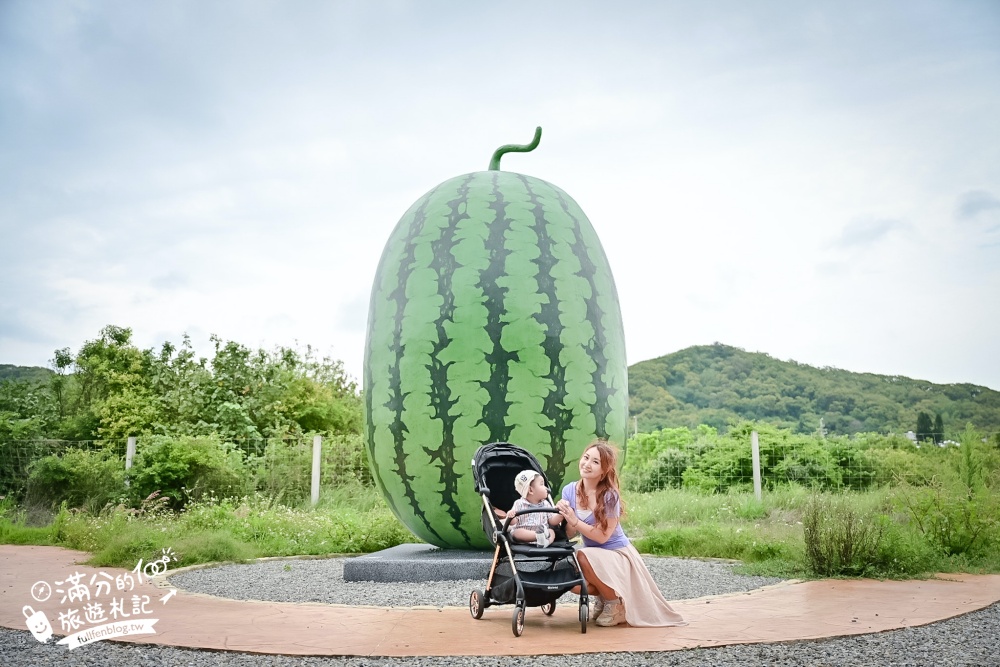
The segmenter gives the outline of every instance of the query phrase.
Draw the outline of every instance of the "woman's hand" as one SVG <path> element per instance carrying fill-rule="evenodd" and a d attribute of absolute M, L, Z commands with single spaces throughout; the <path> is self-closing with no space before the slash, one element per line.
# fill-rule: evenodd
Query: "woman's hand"
<path fill-rule="evenodd" d="M 574 527 L 578 521 L 575 511 L 566 500 L 561 500 L 555 505 L 566 522 L 568 527 Z"/>

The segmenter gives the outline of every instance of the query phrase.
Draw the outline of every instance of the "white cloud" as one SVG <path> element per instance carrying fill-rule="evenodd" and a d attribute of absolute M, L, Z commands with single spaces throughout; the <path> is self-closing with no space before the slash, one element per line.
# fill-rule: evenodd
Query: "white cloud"
<path fill-rule="evenodd" d="M 848 248 L 871 245 L 883 240 L 891 233 L 901 233 L 911 229 L 911 225 L 903 221 L 888 219 L 878 219 L 876 220 L 860 220 L 854 221 L 845 226 L 835 244 L 842 248 Z"/>
<path fill-rule="evenodd" d="M 960 220 L 965 220 L 976 219 L 982 216 L 996 213 L 1000 208 L 1000 200 L 989 192 L 982 190 L 974 190 L 963 193 L 960 197 L 956 210 L 956 217 Z"/>

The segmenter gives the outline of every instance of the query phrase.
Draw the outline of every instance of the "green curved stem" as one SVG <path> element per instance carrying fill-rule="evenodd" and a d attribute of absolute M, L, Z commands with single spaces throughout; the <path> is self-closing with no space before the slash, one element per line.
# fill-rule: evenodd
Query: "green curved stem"
<path fill-rule="evenodd" d="M 489 171 L 499 170 L 501 157 L 508 152 L 529 152 L 535 149 L 539 145 L 542 129 L 540 126 L 536 128 L 533 140 L 529 144 L 525 145 L 508 144 L 500 147 L 494 152 L 489 165 Z"/>

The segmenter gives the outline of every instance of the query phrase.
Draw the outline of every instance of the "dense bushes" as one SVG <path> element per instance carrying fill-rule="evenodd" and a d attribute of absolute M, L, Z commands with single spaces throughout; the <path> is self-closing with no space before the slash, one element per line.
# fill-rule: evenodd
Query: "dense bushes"
<path fill-rule="evenodd" d="M 25 503 L 29 505 L 58 505 L 64 502 L 70 507 L 87 509 L 91 511 L 98 510 L 109 503 L 116 502 L 124 493 L 124 462 L 108 450 L 89 451 L 78 449 L 70 449 L 59 455 L 49 455 L 37 460 L 29 466 Z"/>
<path fill-rule="evenodd" d="M 362 425 L 360 396 L 356 384 L 348 377 L 341 362 L 318 354 L 310 347 L 300 350 L 282 347 L 272 350 L 257 350 L 212 336 L 213 352 L 210 358 L 196 356 L 187 335 L 178 346 L 167 341 L 158 349 L 140 349 L 133 343 L 131 329 L 110 325 L 102 329 L 96 339 L 85 342 L 75 354 L 68 348 L 54 351 L 53 370 L 0 381 L 0 440 L 49 439 L 121 441 L 133 435 L 203 436 L 216 435 L 224 439 L 300 436 L 311 431 L 326 434 L 360 433 Z"/>
<path fill-rule="evenodd" d="M 631 491 L 648 491 L 670 487 L 712 492 L 751 488 L 753 481 L 751 446 L 751 432 L 758 431 L 762 485 L 769 490 L 789 482 L 823 490 L 862 490 L 902 481 L 923 484 L 933 476 L 940 452 L 934 447 L 921 449 L 905 438 L 875 434 L 829 437 L 801 434 L 760 422 L 744 422 L 733 426 L 726 435 L 720 435 L 714 428 L 703 425 L 693 430 L 682 427 L 639 434 L 628 442 L 626 461 L 622 471 L 623 483 Z"/>
<path fill-rule="evenodd" d="M 147 441 L 138 453 L 131 481 L 133 492 L 143 499 L 157 492 L 169 499 L 171 506 L 176 510 L 191 500 L 195 500 L 207 495 L 217 495 L 222 497 L 239 496 L 252 491 L 252 480 L 245 474 L 243 455 L 229 443 L 222 443 L 216 438 L 196 438 L 192 437 L 170 438 L 162 436 L 155 436 Z"/>
<path fill-rule="evenodd" d="M 33 506 L 55 507 L 61 504 L 93 512 L 111 503 L 138 508 L 146 498 L 156 494 L 173 509 L 184 507 L 192 501 L 207 497 L 230 498 L 261 493 L 277 502 L 294 505 L 308 501 L 311 494 L 313 443 L 311 438 L 260 441 L 258 446 L 226 442 L 216 437 L 179 437 L 153 436 L 139 439 L 133 466 L 126 475 L 124 458 L 105 448 L 89 450 L 71 449 L 39 458 L 29 468 L 25 502 Z M 323 439 L 320 484 L 325 494 L 338 487 L 354 486 L 368 481 L 367 462 L 361 436 L 345 435 Z"/>
<path fill-rule="evenodd" d="M 751 431 L 758 430 L 765 507 L 783 498 L 792 501 L 782 522 L 773 521 L 786 512 L 773 507 L 769 516 L 754 524 L 754 539 L 744 544 L 740 528 L 728 525 L 731 518 L 720 511 L 692 520 L 693 513 L 683 505 L 660 518 L 644 517 L 653 527 L 637 540 L 644 549 L 674 555 L 706 555 L 737 558 L 750 562 L 764 559 L 788 561 L 788 541 L 794 539 L 803 549 L 796 558 L 806 575 L 911 576 L 937 570 L 998 567 L 996 554 L 1000 552 L 1000 451 L 970 427 L 961 435 L 959 443 L 946 447 L 918 446 L 905 438 L 872 434 L 825 438 L 794 433 L 765 424 L 747 422 L 733 426 L 723 437 L 710 427 L 665 429 L 630 439 L 621 477 L 628 491 L 645 492 L 640 498 L 680 495 L 718 499 L 708 503 L 728 508 L 752 488 Z M 778 531 L 778 540 L 761 532 L 761 525 Z M 787 532 L 793 524 L 799 527 L 794 534 Z"/>
<path fill-rule="evenodd" d="M 734 426 L 725 437 L 709 427 L 665 430 L 631 440 L 623 472 L 629 509 L 625 526 L 642 551 L 659 555 L 739 558 L 757 571 L 788 576 L 914 576 L 933 571 L 1000 569 L 1000 451 L 969 428 L 958 446 L 918 448 L 905 439 L 866 435 L 853 438 L 814 438 L 750 423 Z M 327 551 L 372 551 L 412 539 L 390 512 L 371 483 L 361 437 L 350 435 L 323 439 L 321 507 L 351 508 L 346 514 L 294 510 L 307 503 L 311 486 L 312 438 L 231 443 L 215 438 L 175 437 L 141 438 L 127 487 L 121 453 L 73 450 L 43 458 L 32 465 L 28 485 L 32 503 L 84 508 L 90 512 L 60 511 L 61 526 L 48 532 L 50 542 L 97 551 L 103 562 L 126 563 L 162 546 L 171 546 L 194 561 Z M 33 540 L 24 512 L 0 509 L 0 540 Z M 750 432 L 759 430 L 765 488 L 762 501 L 751 494 Z"/>
<path fill-rule="evenodd" d="M 914 525 L 929 543 L 946 555 L 956 556 L 1000 550 L 1000 455 L 995 448 L 983 442 L 980 435 L 970 428 L 961 436 L 960 451 L 943 456 L 932 477 L 922 485 L 907 483 L 901 486 L 898 492 L 899 505 L 906 510 Z"/>

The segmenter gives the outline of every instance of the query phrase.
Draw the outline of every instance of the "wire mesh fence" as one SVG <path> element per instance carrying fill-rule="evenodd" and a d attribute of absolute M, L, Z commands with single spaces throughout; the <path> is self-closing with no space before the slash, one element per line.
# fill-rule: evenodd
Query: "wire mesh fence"
<path fill-rule="evenodd" d="M 195 479 L 171 491 L 180 504 L 209 490 L 235 495 L 260 493 L 284 503 L 299 504 L 313 500 L 315 473 L 321 493 L 354 485 L 373 486 L 365 448 L 359 435 L 321 439 L 316 467 L 314 438 L 253 439 L 173 438 L 159 436 L 136 439 L 131 458 L 127 442 L 37 440 L 0 442 L 0 496 L 20 501 L 31 495 L 32 482 L 43 498 L 65 499 L 92 507 L 156 488 L 177 466 L 189 466 Z M 863 490 L 932 473 L 927 464 L 936 454 L 902 436 L 871 436 L 863 438 L 822 438 L 767 431 L 760 435 L 757 462 L 760 484 L 764 491 L 789 483 L 828 491 Z M 627 492 L 653 492 L 666 489 L 682 489 L 708 492 L 755 491 L 754 459 L 750 433 L 719 435 L 712 430 L 666 429 L 629 439 L 620 478 Z M 78 489 L 60 489 L 74 480 Z"/>
<path fill-rule="evenodd" d="M 758 483 L 764 490 L 790 484 L 828 491 L 864 490 L 906 479 L 911 480 L 928 468 L 924 464 L 933 453 L 921 451 L 919 446 L 903 436 L 868 435 L 862 438 L 824 438 L 811 436 L 768 433 L 759 438 L 756 460 Z M 755 459 L 751 433 L 718 435 L 713 432 L 698 433 L 683 429 L 673 429 L 647 434 L 639 434 L 630 440 L 621 477 L 625 488 L 639 493 L 668 489 L 686 489 L 708 492 L 749 491 L 755 488 Z"/>
<path fill-rule="evenodd" d="M 189 486 L 227 483 L 226 488 L 245 493 L 262 493 L 288 503 L 302 503 L 313 496 L 314 473 L 322 491 L 353 484 L 371 485 L 372 481 L 363 445 L 357 436 L 317 438 L 312 437 L 261 439 L 168 438 L 160 436 L 116 441 L 20 440 L 0 441 L 0 497 L 21 501 L 31 497 L 82 500 L 74 497 L 74 484 L 78 495 L 94 492 L 103 499 L 127 496 L 132 482 L 149 478 L 158 480 L 186 474 L 196 481 Z M 195 494 L 199 489 L 186 487 L 185 492 Z M 210 456 L 214 450 L 218 450 L 219 457 Z"/>
<path fill-rule="evenodd" d="M 74 441 L 50 439 L 38 439 L 34 440 L 18 440 L 0 441 L 0 497 L 22 498 L 26 488 L 30 472 L 34 463 L 49 456 L 61 456 L 66 452 L 71 450 L 101 452 L 106 452 L 108 456 L 119 458 L 124 466 L 127 443 L 125 441 L 109 443 L 91 440 L 81 441 Z"/>

